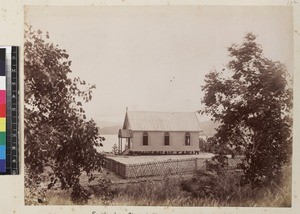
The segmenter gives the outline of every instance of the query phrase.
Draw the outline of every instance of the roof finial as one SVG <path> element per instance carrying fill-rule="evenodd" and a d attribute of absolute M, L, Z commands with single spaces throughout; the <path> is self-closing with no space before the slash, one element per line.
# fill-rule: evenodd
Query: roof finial
<path fill-rule="evenodd" d="M 128 107 L 126 105 L 126 113 L 128 111 Z"/>

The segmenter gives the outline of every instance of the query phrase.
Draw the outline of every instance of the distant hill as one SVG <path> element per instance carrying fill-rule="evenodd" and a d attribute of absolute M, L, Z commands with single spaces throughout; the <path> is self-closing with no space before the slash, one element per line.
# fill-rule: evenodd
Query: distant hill
<path fill-rule="evenodd" d="M 103 121 L 96 121 L 100 131 L 100 134 L 111 135 L 117 135 L 119 130 L 120 129 L 122 128 L 122 124 L 117 122 Z"/>
<path fill-rule="evenodd" d="M 215 130 L 219 125 L 219 123 L 216 123 L 210 120 L 208 121 L 206 121 L 200 122 L 200 126 L 202 130 L 202 133 L 201 131 L 200 135 L 205 136 L 213 136 L 216 132 L 216 130 Z"/>
<path fill-rule="evenodd" d="M 97 121 L 96 119 L 96 122 L 98 126 L 98 127 L 102 128 L 109 127 L 118 126 L 122 126 L 122 123 L 115 122 L 105 121 Z"/>
<path fill-rule="evenodd" d="M 117 135 L 120 128 L 121 130 L 122 126 L 122 125 L 118 123 L 105 121 L 98 121 L 97 123 L 100 128 L 100 134 L 111 135 Z M 200 135 L 205 136 L 212 136 L 216 133 L 215 128 L 216 128 L 220 125 L 219 124 L 209 120 L 210 121 L 206 121 L 200 122 L 200 126 L 203 131 L 203 132 L 200 133 Z"/>
<path fill-rule="evenodd" d="M 116 126 L 111 126 L 100 128 L 100 134 L 113 135 L 115 134 L 116 136 L 118 133 L 119 129 L 123 128 L 122 127 L 121 125 L 114 125 Z"/>

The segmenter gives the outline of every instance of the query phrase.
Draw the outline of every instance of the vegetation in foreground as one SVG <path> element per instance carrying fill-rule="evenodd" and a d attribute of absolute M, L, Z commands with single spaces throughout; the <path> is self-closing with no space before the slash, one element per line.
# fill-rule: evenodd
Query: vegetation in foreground
<path fill-rule="evenodd" d="M 94 171 L 100 169 L 103 161 L 102 156 L 97 151 L 95 147 L 100 146 L 104 139 L 99 134 L 98 127 L 93 119 L 87 119 L 85 112 L 83 108 L 83 103 L 89 102 L 92 98 L 92 92 L 95 86 L 89 84 L 77 77 L 71 79 L 71 61 L 67 52 L 50 41 L 48 32 L 44 35 L 41 30 L 34 31 L 30 25 L 25 30 L 24 56 L 25 90 L 24 123 L 25 125 L 24 129 L 25 149 L 24 153 L 25 165 L 25 186 L 33 196 L 40 186 L 40 183 L 44 181 L 42 177 L 46 171 L 46 168 L 51 168 L 51 172 L 47 176 L 50 182 L 49 187 L 54 185 L 59 182 L 62 190 L 72 190 L 71 198 L 73 202 L 80 204 L 87 202 L 86 192 L 80 183 L 80 177 L 82 173 L 86 173 L 92 178 Z"/>
<path fill-rule="evenodd" d="M 211 115 L 213 120 L 220 123 L 213 138 L 216 151 L 215 159 L 222 168 L 226 163 L 226 154 L 243 153 L 244 158 L 239 168 L 244 172 L 241 181 L 246 185 L 250 184 L 253 189 L 269 185 L 269 183 L 279 182 L 282 176 L 282 166 L 290 163 L 292 152 L 292 93 L 291 82 L 286 66 L 280 62 L 271 60 L 264 56 L 262 46 L 256 42 L 256 35 L 248 33 L 241 44 L 233 44 L 228 49 L 230 60 L 225 68 L 221 71 L 213 70 L 205 76 L 205 84 L 201 87 L 205 94 L 202 101 L 205 106 L 200 112 Z"/>
<path fill-rule="evenodd" d="M 267 207 L 291 207 L 291 166 L 286 166 L 283 170 L 284 176 L 279 186 L 275 184 L 271 184 L 267 186 L 253 189 L 250 185 L 240 185 L 241 171 L 225 171 L 218 173 L 211 171 L 203 170 L 193 175 L 167 176 L 160 180 L 151 179 L 143 182 L 121 184 L 119 185 L 111 185 L 110 183 L 100 182 L 100 185 L 87 187 L 91 194 L 88 203 L 90 205 L 136 206 L 222 206 Z M 54 190 L 50 190 L 47 194 L 45 203 L 55 205 L 75 205 L 70 199 L 71 191 Z"/>

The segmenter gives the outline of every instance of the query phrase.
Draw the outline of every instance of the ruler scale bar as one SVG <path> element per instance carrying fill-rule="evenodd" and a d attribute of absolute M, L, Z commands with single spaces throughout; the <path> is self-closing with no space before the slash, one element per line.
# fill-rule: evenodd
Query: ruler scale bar
<path fill-rule="evenodd" d="M 14 106 L 16 106 L 11 109 L 12 132 L 11 143 L 11 149 L 12 165 L 11 163 L 12 174 L 19 174 L 18 163 L 19 161 L 17 156 L 18 144 L 18 107 L 18 91 L 16 90 L 12 90 L 12 84 L 11 85 L 11 96 L 12 100 L 11 102 Z M 12 78 L 11 83 L 15 83 L 16 88 L 18 85 L 18 78 L 17 80 L 18 74 L 18 48 L 16 47 L 12 47 L 12 56 L 11 54 L 12 59 L 11 70 Z"/>

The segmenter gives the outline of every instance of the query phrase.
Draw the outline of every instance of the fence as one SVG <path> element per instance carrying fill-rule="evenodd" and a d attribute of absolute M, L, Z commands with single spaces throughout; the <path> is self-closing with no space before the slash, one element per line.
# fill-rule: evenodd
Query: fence
<path fill-rule="evenodd" d="M 176 174 L 194 172 L 199 169 L 203 167 L 206 159 L 201 158 L 185 159 L 178 159 L 165 161 L 151 162 L 135 164 L 125 164 L 121 163 L 109 158 L 106 158 L 106 168 L 118 174 L 124 178 L 136 178 L 141 177 L 154 176 L 172 174 Z"/>

